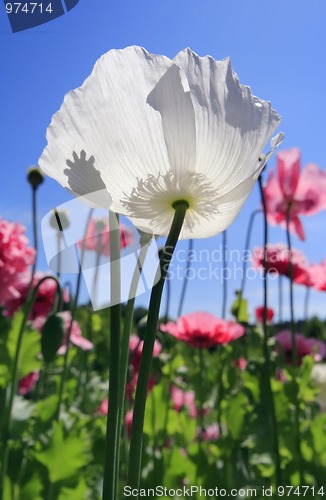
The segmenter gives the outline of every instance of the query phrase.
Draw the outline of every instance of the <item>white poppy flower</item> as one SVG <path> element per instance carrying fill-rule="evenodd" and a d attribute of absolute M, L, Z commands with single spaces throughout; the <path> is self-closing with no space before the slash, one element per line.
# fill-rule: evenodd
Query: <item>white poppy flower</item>
<path fill-rule="evenodd" d="M 108 192 L 108 206 L 112 200 L 111 209 L 130 218 L 137 227 L 149 227 L 153 233 L 159 235 L 168 235 L 174 213 L 173 202 L 185 199 L 189 204 L 180 238 L 202 238 L 214 235 L 226 229 L 234 220 L 247 198 L 265 162 L 258 160 L 267 142 L 279 124 L 281 119 L 269 103 L 252 95 L 250 88 L 240 84 L 229 60 L 216 61 L 209 56 L 200 57 L 189 49 L 183 50 L 172 60 L 162 56 L 151 54 L 141 47 L 133 46 L 120 50 L 111 50 L 98 60 L 91 74 L 81 87 L 67 94 L 61 108 L 54 116 L 47 132 L 48 144 L 38 162 L 42 170 L 78 196 L 99 192 Z M 282 139 L 280 134 L 272 144 L 273 150 Z M 98 205 L 107 203 L 98 197 Z"/>

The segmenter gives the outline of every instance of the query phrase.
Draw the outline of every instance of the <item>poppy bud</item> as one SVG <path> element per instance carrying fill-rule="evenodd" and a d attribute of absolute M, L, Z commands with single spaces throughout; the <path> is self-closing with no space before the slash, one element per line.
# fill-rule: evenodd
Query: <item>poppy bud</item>
<path fill-rule="evenodd" d="M 51 362 L 55 359 L 57 351 L 62 344 L 64 338 L 65 330 L 64 320 L 61 314 L 51 314 L 47 319 L 42 329 L 41 344 L 41 350 L 45 363 L 47 364 Z"/>

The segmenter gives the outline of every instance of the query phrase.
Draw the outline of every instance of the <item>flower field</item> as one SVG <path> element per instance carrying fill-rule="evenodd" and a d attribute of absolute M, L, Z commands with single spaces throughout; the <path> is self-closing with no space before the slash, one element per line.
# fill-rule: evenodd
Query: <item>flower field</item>
<path fill-rule="evenodd" d="M 100 58 L 83 86 L 67 95 L 47 131 L 47 145 L 36 167 L 28 170 L 26 189 L 32 190 L 33 238 L 29 242 L 24 225 L 0 217 L 0 463 L 0 500 L 119 500 L 126 497 L 179 498 L 223 497 L 246 498 L 280 497 L 322 499 L 326 494 L 326 318 L 309 315 L 309 291 L 326 292 L 326 260 L 314 264 L 294 243 L 305 239 L 305 219 L 326 210 L 326 171 L 316 164 L 302 165 L 299 148 L 282 149 L 283 132 L 272 137 L 282 120 L 270 103 L 252 95 L 251 88 L 241 85 L 228 60 L 218 61 L 184 49 L 173 59 L 155 55 L 135 46 L 111 51 Z M 244 272 L 239 290 L 230 277 L 222 280 L 222 314 L 207 312 L 198 291 L 198 309 L 184 313 L 189 295 L 187 274 L 183 280 L 175 318 L 169 315 L 170 292 L 176 282 L 168 276 L 179 240 L 186 240 L 188 247 L 184 267 L 189 267 L 194 241 L 222 233 L 224 239 L 257 182 L 261 200 L 248 219 L 246 250 L 252 254 L 251 262 L 242 261 L 243 270 L 249 266 L 260 275 L 263 301 L 250 319 Z M 58 248 L 53 272 L 38 269 L 39 252 L 37 198 L 47 174 L 87 206 L 88 217 L 83 237 L 75 245 L 79 268 L 71 283 L 63 280 L 67 230 L 72 224 L 69 213 L 54 209 L 49 222 Z M 149 243 L 155 243 L 164 236 L 164 246 L 156 251 L 157 268 L 151 278 L 150 298 L 146 307 L 137 304 Z M 138 245 L 127 298 L 123 301 L 123 253 L 134 247 Z M 93 307 L 104 292 L 100 285 L 100 260 L 106 257 L 110 271 L 107 289 L 110 307 Z M 88 256 L 96 259 L 87 301 L 80 297 L 80 289 Z M 251 246 L 252 220 L 257 216 L 264 222 L 260 248 Z M 296 288 L 306 290 L 305 313 L 300 321 L 294 316 Z M 269 307 L 270 279 L 278 279 L 278 309 Z M 285 237 L 279 244 L 268 241 L 271 226 L 281 227 Z M 104 219 L 93 214 L 98 208 L 107 210 Z M 227 293 L 233 293 L 232 307 L 227 307 Z M 283 314 L 284 303 L 290 303 L 289 315 Z M 224 254 L 223 270 L 229 265 Z M 161 301 L 164 289 L 167 303 Z"/>

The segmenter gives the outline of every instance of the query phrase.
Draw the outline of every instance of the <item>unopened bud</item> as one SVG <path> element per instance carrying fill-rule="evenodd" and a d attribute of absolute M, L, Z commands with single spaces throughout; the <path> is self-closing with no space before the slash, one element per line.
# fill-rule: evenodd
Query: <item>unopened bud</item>
<path fill-rule="evenodd" d="M 32 167 L 28 169 L 27 174 L 27 178 L 33 189 L 36 190 L 40 184 L 41 185 L 44 181 L 44 176 L 41 170 L 37 167 Z"/>

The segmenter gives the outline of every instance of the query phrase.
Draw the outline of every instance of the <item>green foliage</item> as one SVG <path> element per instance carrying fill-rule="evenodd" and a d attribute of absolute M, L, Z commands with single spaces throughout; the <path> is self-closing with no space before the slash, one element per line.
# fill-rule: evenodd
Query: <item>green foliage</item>
<path fill-rule="evenodd" d="M 34 452 L 34 456 L 36 460 L 46 467 L 49 477 L 50 483 L 55 483 L 69 479 L 74 478 L 83 467 L 88 463 L 89 457 L 89 445 L 86 433 L 81 433 L 80 437 L 74 437 L 70 435 L 65 436 L 62 422 L 54 422 L 52 432 L 49 440 L 47 444 L 43 449 Z M 61 457 L 64 449 L 64 461 Z"/>

